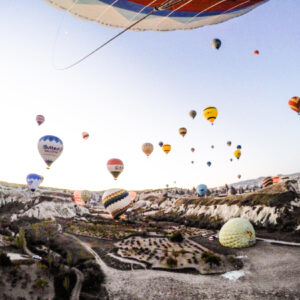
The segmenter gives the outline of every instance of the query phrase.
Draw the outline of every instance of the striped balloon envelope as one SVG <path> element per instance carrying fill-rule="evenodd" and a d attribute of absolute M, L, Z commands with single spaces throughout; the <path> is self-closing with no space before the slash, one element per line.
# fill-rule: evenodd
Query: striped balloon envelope
<path fill-rule="evenodd" d="M 186 135 L 187 131 L 187 129 L 183 127 L 181 128 L 179 128 L 179 134 L 183 137 Z"/>
<path fill-rule="evenodd" d="M 111 214 L 114 219 L 118 218 L 121 215 L 127 210 L 131 203 L 130 195 L 129 194 L 126 190 L 122 189 L 112 189 L 105 191 L 105 192 L 102 197 L 102 203 L 107 211 Z"/>
<path fill-rule="evenodd" d="M 267 177 L 265 177 L 262 182 L 264 188 L 269 186 L 273 184 L 273 178 L 269 176 Z"/>
<path fill-rule="evenodd" d="M 268 1 L 269 0 L 171 0 L 78 0 L 45 0 L 45 2 L 58 9 L 64 10 L 77 18 L 87 21 L 91 21 L 104 26 L 112 27 L 127 28 L 139 20 L 143 20 L 129 30 L 140 31 L 148 30 L 157 31 L 163 31 L 192 29 L 207 25 L 217 24 L 242 15 Z"/>
<path fill-rule="evenodd" d="M 292 97 L 289 101 L 288 103 L 289 107 L 300 115 L 300 97 Z"/>

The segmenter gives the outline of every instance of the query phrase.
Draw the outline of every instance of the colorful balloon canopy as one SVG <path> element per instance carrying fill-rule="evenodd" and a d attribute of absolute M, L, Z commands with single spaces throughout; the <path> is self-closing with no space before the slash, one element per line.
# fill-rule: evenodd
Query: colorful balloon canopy
<path fill-rule="evenodd" d="M 186 135 L 187 131 L 187 129 L 182 127 L 183 128 L 179 128 L 179 134 L 183 137 Z"/>
<path fill-rule="evenodd" d="M 289 100 L 288 104 L 289 106 L 289 107 L 300 115 L 300 97 L 295 97 L 297 96 L 293 97 Z"/>
<path fill-rule="evenodd" d="M 126 190 L 122 189 L 111 189 L 106 191 L 105 191 L 102 197 L 102 203 L 107 211 L 111 214 L 114 219 L 116 219 L 121 215 L 127 210 L 131 203 L 130 195 L 129 194 Z"/>
<path fill-rule="evenodd" d="M 205 184 L 202 184 L 198 185 L 196 189 L 197 191 L 198 196 L 201 197 L 205 196 L 207 191 L 207 186 Z"/>
<path fill-rule="evenodd" d="M 137 20 L 144 19 L 129 30 L 140 31 L 148 30 L 157 31 L 164 31 L 192 29 L 207 25 L 217 24 L 242 15 L 250 11 L 259 5 L 264 3 L 268 0 L 229 1 L 211 0 L 202 1 L 184 0 L 179 1 L 173 0 L 154 1 L 136 0 L 109 1 L 103 0 L 84 1 L 64 0 L 44 0 L 49 4 L 55 8 L 65 10 L 76 18 L 97 23 L 109 27 L 126 28 Z M 147 18 L 147 14 L 152 16 Z"/>
<path fill-rule="evenodd" d="M 36 122 L 37 122 L 39 126 L 43 123 L 44 123 L 45 119 L 46 118 L 42 115 L 37 115 L 36 118 Z"/>
<path fill-rule="evenodd" d="M 197 113 L 195 110 L 191 110 L 189 113 L 190 116 L 194 119 L 196 117 Z"/>
<path fill-rule="evenodd" d="M 227 141 L 227 145 L 230 147 L 232 143 L 231 141 Z"/>
<path fill-rule="evenodd" d="M 240 158 L 241 154 L 241 153 L 240 149 L 238 149 L 234 151 L 234 155 L 238 160 Z"/>
<path fill-rule="evenodd" d="M 218 113 L 218 112 L 217 108 L 210 106 L 211 107 L 206 107 L 203 111 L 203 116 L 213 125 L 214 122 L 217 117 Z"/>
<path fill-rule="evenodd" d="M 107 164 L 107 168 L 110 173 L 111 173 L 115 180 L 117 180 L 118 177 L 122 172 L 124 168 L 124 164 L 123 163 L 120 159 L 115 158 L 111 158 L 113 159 L 108 160 Z"/>
<path fill-rule="evenodd" d="M 167 144 L 164 144 L 162 148 L 165 153 L 168 154 L 171 150 L 171 145 Z"/>
<path fill-rule="evenodd" d="M 52 164 L 61 154 L 63 150 L 63 142 L 58 137 L 50 135 L 46 135 L 41 138 L 40 139 L 38 143 L 38 149 L 41 156 L 49 168 Z"/>
<path fill-rule="evenodd" d="M 160 148 L 161 147 L 163 146 L 163 142 L 161 140 L 159 143 Z"/>
<path fill-rule="evenodd" d="M 209 161 L 208 160 L 207 165 L 210 167 L 212 163 Z"/>
<path fill-rule="evenodd" d="M 256 54 L 258 57 L 259 54 L 259 50 L 254 50 L 253 54 L 254 53 L 255 56 Z"/>
<path fill-rule="evenodd" d="M 220 39 L 213 39 L 211 43 L 211 45 L 213 48 L 218 50 L 221 46 L 221 44 L 222 44 Z"/>
<path fill-rule="evenodd" d="M 26 178 L 27 184 L 29 188 L 32 192 L 34 192 L 42 182 L 44 178 L 43 177 L 43 176 L 37 174 L 31 173 L 32 174 L 28 174 Z"/>
<path fill-rule="evenodd" d="M 81 191 L 74 191 L 73 196 L 74 201 L 77 205 L 81 206 L 85 206 L 85 202 L 83 200 L 81 196 Z"/>
<path fill-rule="evenodd" d="M 191 152 L 195 152 L 195 148 L 191 148 Z"/>
<path fill-rule="evenodd" d="M 89 133 L 85 132 L 82 133 L 82 138 L 86 140 L 89 138 Z"/>
<path fill-rule="evenodd" d="M 273 185 L 273 178 L 270 176 L 268 176 L 264 178 L 262 182 L 264 188 L 269 186 L 272 185 Z"/>
<path fill-rule="evenodd" d="M 144 143 L 142 146 L 142 151 L 147 155 L 145 156 L 149 157 L 151 153 L 152 153 L 154 148 L 152 144 L 150 143 Z"/>

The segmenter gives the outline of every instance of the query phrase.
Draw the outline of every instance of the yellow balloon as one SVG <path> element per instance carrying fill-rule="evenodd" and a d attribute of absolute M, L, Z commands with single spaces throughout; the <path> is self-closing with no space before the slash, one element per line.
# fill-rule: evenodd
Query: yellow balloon
<path fill-rule="evenodd" d="M 169 153 L 171 149 L 171 145 L 167 144 L 164 144 L 162 147 L 163 151 L 167 154 Z"/>
<path fill-rule="evenodd" d="M 152 153 L 154 148 L 152 144 L 150 143 L 144 143 L 142 146 L 142 151 L 148 156 Z"/>
<path fill-rule="evenodd" d="M 217 108 L 216 107 L 208 106 L 210 107 L 206 107 L 203 111 L 203 115 L 207 120 L 213 124 L 216 118 L 217 118 L 218 112 Z"/>
<path fill-rule="evenodd" d="M 187 131 L 187 129 L 185 128 L 180 128 L 179 130 L 179 134 L 183 137 L 186 135 Z"/>
<path fill-rule="evenodd" d="M 240 149 L 238 149 L 234 151 L 234 155 L 238 160 L 240 158 L 241 154 L 241 153 Z"/>

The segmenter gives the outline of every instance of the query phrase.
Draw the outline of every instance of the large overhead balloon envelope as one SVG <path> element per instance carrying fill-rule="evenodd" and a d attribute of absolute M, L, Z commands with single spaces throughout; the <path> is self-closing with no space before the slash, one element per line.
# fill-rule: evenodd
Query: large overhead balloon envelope
<path fill-rule="evenodd" d="M 49 168 L 52 164 L 61 154 L 63 150 L 63 144 L 62 140 L 57 137 L 49 135 L 48 135 L 41 137 L 38 143 L 38 149 L 41 156 Z"/>
<path fill-rule="evenodd" d="M 207 25 L 217 24 L 242 15 L 261 5 L 269 0 L 237 0 L 233 1 L 211 0 L 170 0 L 166 1 L 162 0 L 89 0 L 44 0 L 49 4 L 58 9 L 63 9 L 75 17 L 87 21 L 91 21 L 107 27 L 114 27 L 125 28 L 144 17 L 149 13 L 154 12 L 149 16 L 129 30 L 140 31 L 148 30 L 157 31 L 163 31 L 192 29 Z M 166 9 L 162 9 L 166 4 L 171 4 Z"/>

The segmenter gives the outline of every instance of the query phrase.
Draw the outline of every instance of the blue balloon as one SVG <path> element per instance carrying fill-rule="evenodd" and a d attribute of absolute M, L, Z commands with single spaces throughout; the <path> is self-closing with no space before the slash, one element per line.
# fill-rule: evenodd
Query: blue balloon
<path fill-rule="evenodd" d="M 212 163 L 209 161 L 208 160 L 207 165 L 210 167 Z"/>
<path fill-rule="evenodd" d="M 243 146 L 239 145 L 238 144 L 237 149 L 242 149 L 242 147 Z"/>
<path fill-rule="evenodd" d="M 203 184 L 199 184 L 201 185 L 198 185 L 196 189 L 197 191 L 198 196 L 201 197 L 205 196 L 207 191 L 207 186 Z"/>
<path fill-rule="evenodd" d="M 27 183 L 28 186 L 31 191 L 34 192 L 43 180 L 44 179 L 43 176 L 36 174 L 32 174 L 34 173 L 27 175 L 26 179 Z"/>

